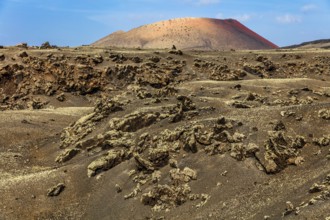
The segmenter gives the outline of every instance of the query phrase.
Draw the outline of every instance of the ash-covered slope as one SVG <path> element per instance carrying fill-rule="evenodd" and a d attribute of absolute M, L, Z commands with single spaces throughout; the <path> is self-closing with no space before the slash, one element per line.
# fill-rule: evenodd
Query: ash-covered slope
<path fill-rule="evenodd" d="M 99 40 L 92 44 L 94 46 L 111 46 L 133 48 L 168 48 L 175 44 L 179 49 L 188 50 L 192 49 L 211 50 L 245 49 L 272 49 L 277 48 L 277 46 L 246 27 L 236 20 L 230 19 L 223 20 L 219 19 L 201 18 L 181 18 L 177 19 L 169 20 L 142 26 L 131 30 L 127 32 L 119 31 L 111 34 Z"/>

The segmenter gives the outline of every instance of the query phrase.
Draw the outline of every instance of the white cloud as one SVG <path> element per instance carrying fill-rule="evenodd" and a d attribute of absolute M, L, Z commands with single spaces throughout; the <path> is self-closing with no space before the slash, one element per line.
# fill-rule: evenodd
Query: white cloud
<path fill-rule="evenodd" d="M 62 8 L 46 6 L 39 5 L 38 8 L 51 11 L 56 12 L 61 12 L 78 13 L 84 13 L 88 14 L 93 13 L 101 13 L 104 11 L 93 10 L 89 10 L 74 8 Z"/>
<path fill-rule="evenodd" d="M 119 28 L 124 30 L 128 30 L 132 28 L 137 27 L 143 24 L 146 24 L 158 21 L 163 19 L 166 18 L 163 14 L 157 13 L 127 13 L 129 14 L 121 13 L 100 13 L 96 14 L 87 16 L 87 19 L 100 23 L 107 26 L 112 27 Z M 118 24 L 120 23 L 122 27 L 118 27 L 117 24 Z"/>
<path fill-rule="evenodd" d="M 115 18 L 117 17 L 110 14 L 101 14 L 103 15 L 97 14 L 99 15 L 94 15 L 88 16 L 86 17 L 90 20 L 95 21 L 99 23 L 105 24 L 106 25 L 113 24 L 113 22 L 118 22 L 117 18 Z"/>
<path fill-rule="evenodd" d="M 279 23 L 288 24 L 294 23 L 298 23 L 302 21 L 302 18 L 299 16 L 290 14 L 287 14 L 283 15 L 276 17 L 276 19 Z"/>
<path fill-rule="evenodd" d="M 301 10 L 303 12 L 307 12 L 316 10 L 318 7 L 314 4 L 307 4 L 303 6 L 302 5 Z"/>
<path fill-rule="evenodd" d="M 28 1 L 20 0 L 7 0 L 8 3 L 12 3 L 13 4 L 18 3 L 16 4 L 25 3 L 30 3 Z"/>
<path fill-rule="evenodd" d="M 246 14 L 248 13 L 232 16 L 230 16 L 226 17 L 223 13 L 219 13 L 215 15 L 215 18 L 220 19 L 224 19 L 228 18 L 228 19 L 230 18 L 235 19 L 241 22 L 245 22 L 250 20 L 254 17 L 256 17 L 256 15 L 254 14 Z"/>
<path fill-rule="evenodd" d="M 254 15 L 248 14 L 241 14 L 243 15 L 239 15 L 233 16 L 233 18 L 241 22 L 245 22 L 250 20 L 253 16 Z"/>
<path fill-rule="evenodd" d="M 220 0 L 198 0 L 196 3 L 196 4 L 203 5 L 215 4 L 220 3 Z"/>
<path fill-rule="evenodd" d="M 216 14 L 215 18 L 220 19 L 224 19 L 225 18 L 223 13 L 219 13 L 217 14 Z"/>
<path fill-rule="evenodd" d="M 220 0 L 186 0 L 184 1 L 190 4 L 199 5 L 199 6 L 202 5 L 207 5 L 216 4 L 220 3 Z"/>

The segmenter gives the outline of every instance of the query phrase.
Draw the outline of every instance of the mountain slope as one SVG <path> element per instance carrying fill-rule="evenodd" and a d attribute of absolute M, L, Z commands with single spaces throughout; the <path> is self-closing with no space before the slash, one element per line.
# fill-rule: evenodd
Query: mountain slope
<path fill-rule="evenodd" d="M 99 40 L 92 44 L 94 46 L 111 46 L 135 48 L 137 47 L 144 48 L 169 48 L 175 45 L 180 49 L 187 50 L 191 49 L 212 50 L 245 49 L 272 49 L 277 48 L 277 46 L 259 35 L 246 27 L 236 20 L 230 19 L 223 20 L 219 19 L 201 18 L 180 18 L 178 19 L 168 20 L 142 26 L 131 30 L 127 32 L 119 31 L 109 35 Z"/>
<path fill-rule="evenodd" d="M 307 49 L 314 48 L 318 48 L 329 49 L 330 47 L 330 39 L 322 39 L 320 40 L 311 41 L 307 42 L 304 42 L 300 44 L 288 46 L 283 48 L 289 49 L 300 48 Z"/>

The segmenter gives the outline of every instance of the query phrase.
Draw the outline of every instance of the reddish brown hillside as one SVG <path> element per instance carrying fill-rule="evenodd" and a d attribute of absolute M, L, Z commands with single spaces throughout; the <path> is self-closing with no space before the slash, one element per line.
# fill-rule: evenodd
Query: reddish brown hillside
<path fill-rule="evenodd" d="M 131 30 L 127 32 L 119 31 L 109 35 L 99 40 L 92 44 L 94 46 L 111 46 L 135 48 L 137 47 L 146 48 L 168 48 L 174 45 L 181 49 L 189 50 L 190 49 L 215 50 L 242 49 L 272 49 L 277 48 L 277 46 L 246 27 L 236 20 L 230 19 L 223 20 L 219 19 L 201 18 L 181 18 L 177 19 L 169 20 L 142 26 Z"/>

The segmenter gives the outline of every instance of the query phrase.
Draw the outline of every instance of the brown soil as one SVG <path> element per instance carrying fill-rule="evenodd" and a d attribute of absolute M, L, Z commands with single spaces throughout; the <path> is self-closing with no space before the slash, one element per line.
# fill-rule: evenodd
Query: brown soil
<path fill-rule="evenodd" d="M 326 50 L 223 51 L 219 52 L 187 51 L 182 54 L 178 51 L 95 48 L 91 47 L 43 49 L 14 47 L 0 49 L 0 118 L 0 219 L 282 219 L 329 219 L 330 193 L 330 85 L 330 52 Z"/>

